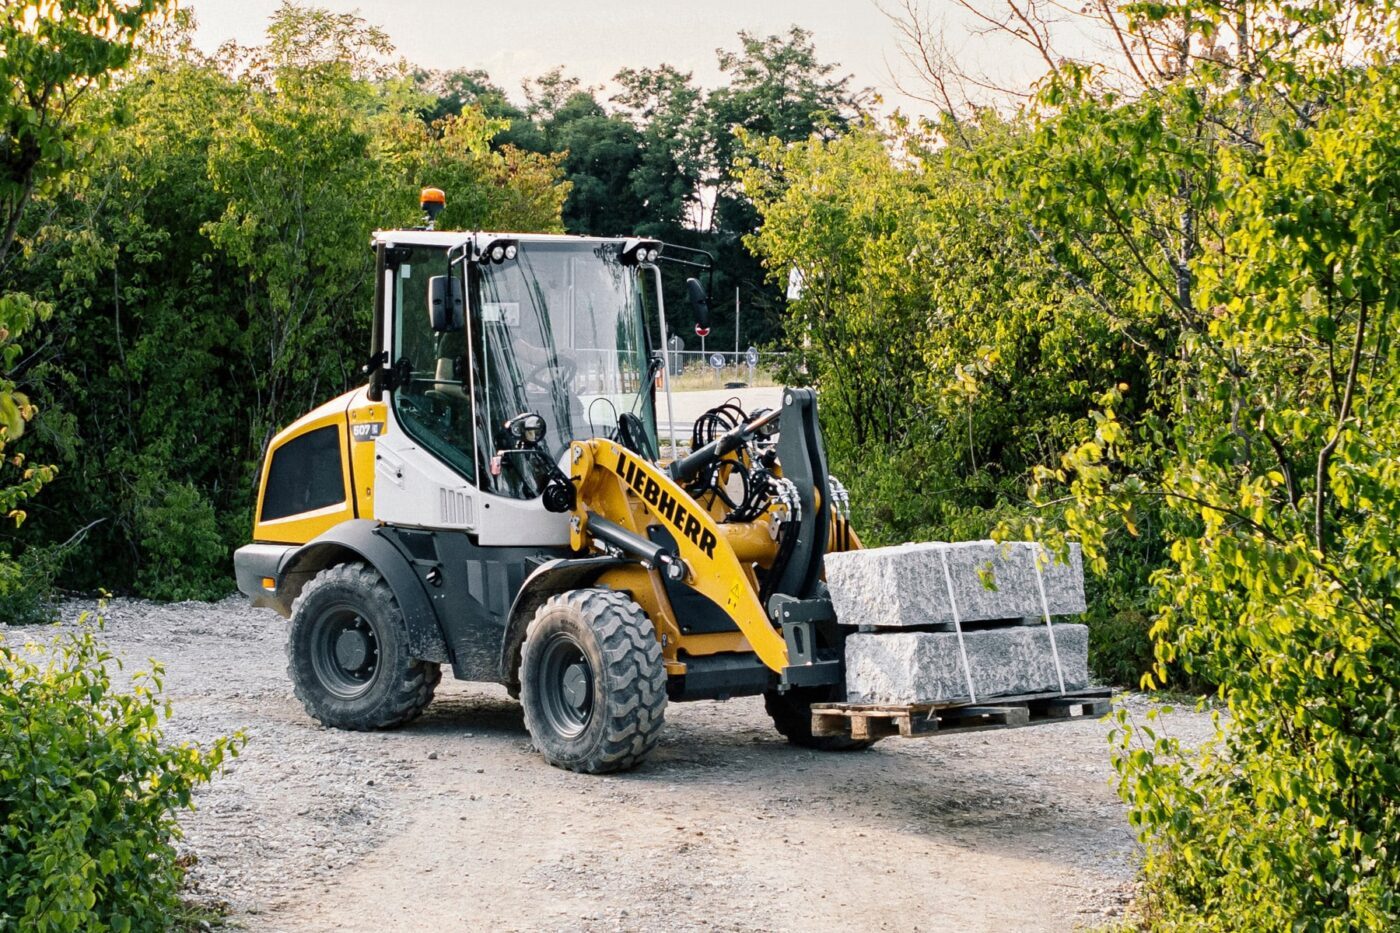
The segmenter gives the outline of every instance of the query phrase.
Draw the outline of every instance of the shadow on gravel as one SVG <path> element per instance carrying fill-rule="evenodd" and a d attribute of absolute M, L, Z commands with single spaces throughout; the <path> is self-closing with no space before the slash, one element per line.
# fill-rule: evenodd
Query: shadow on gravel
<path fill-rule="evenodd" d="M 529 740 L 519 703 L 509 699 L 467 694 L 458 694 L 437 697 L 427 708 L 421 717 L 397 731 L 426 735 L 459 735 L 470 733 L 475 737 L 498 734 L 509 739 Z"/>
<path fill-rule="evenodd" d="M 519 703 L 463 684 L 442 692 L 417 721 L 384 735 L 411 740 L 429 738 L 446 753 L 483 753 L 522 772 L 520 786 L 576 794 L 581 802 L 616 801 L 618 793 L 669 812 L 678 822 L 703 824 L 712 819 L 771 821 L 776 829 L 818 816 L 838 833 L 889 832 L 911 839 L 1019 860 L 1043 859 L 1096 873 L 1132 847 L 1131 834 L 1120 817 L 1103 773 L 1047 774 L 1031 745 L 1052 754 L 1057 745 L 1102 741 L 1097 737 L 1066 735 L 1053 725 L 1026 736 L 1010 734 L 990 745 L 980 738 L 888 740 L 863 753 L 820 753 L 788 745 L 746 701 L 673 707 L 660 742 L 646 762 L 635 771 L 603 776 L 580 775 L 553 769 L 531 750 Z"/>

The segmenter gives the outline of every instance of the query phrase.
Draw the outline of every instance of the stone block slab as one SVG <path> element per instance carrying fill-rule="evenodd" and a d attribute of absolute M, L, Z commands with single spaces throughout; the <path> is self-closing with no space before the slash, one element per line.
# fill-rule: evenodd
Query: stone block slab
<path fill-rule="evenodd" d="M 1071 544 L 1067 562 L 1058 562 L 1033 542 L 968 541 L 919 543 L 828 554 L 825 558 L 826 577 L 838 620 L 841 624 L 882 628 L 905 628 L 947 624 L 956 621 L 967 622 L 1015 619 L 1026 617 L 1044 618 L 1036 576 L 1036 560 L 1049 560 L 1040 568 L 1050 615 L 1080 614 L 1086 610 L 1080 546 Z"/>
<path fill-rule="evenodd" d="M 877 632 L 852 634 L 847 640 L 845 650 L 847 702 L 863 704 L 914 704 L 950 702 L 968 699 L 969 692 L 955 632 Z M 1057 691 L 1059 687 L 1049 633 L 1044 626 L 1011 626 L 963 632 L 968 661 L 978 704 L 998 696 Z M 1066 691 L 1090 687 L 1088 664 L 1088 631 L 1086 625 L 1056 623 L 1054 631 Z"/>

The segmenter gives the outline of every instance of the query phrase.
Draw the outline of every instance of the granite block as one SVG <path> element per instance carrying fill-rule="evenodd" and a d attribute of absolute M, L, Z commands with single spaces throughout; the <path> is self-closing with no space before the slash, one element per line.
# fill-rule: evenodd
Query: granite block
<path fill-rule="evenodd" d="M 1068 562 L 1058 562 L 1033 542 L 972 541 L 919 543 L 828 554 L 825 559 L 826 578 L 838 620 L 843 624 L 881 628 L 904 628 L 947 624 L 956 621 L 969 622 L 1044 617 L 1041 598 L 1036 579 L 1036 562 L 1042 554 L 1048 561 L 1040 568 L 1050 615 L 1080 614 L 1086 610 L 1080 546 L 1071 544 Z"/>
<path fill-rule="evenodd" d="M 969 692 L 955 632 L 878 632 L 852 634 L 845 647 L 847 702 L 865 704 L 907 704 L 940 703 L 968 699 Z M 976 700 L 980 703 L 997 696 L 1058 691 L 1059 685 L 1047 627 L 1013 626 L 963 632 Z M 1055 640 L 1066 690 L 1084 689 L 1090 685 L 1088 665 L 1088 629 L 1083 624 L 1054 624 Z"/>

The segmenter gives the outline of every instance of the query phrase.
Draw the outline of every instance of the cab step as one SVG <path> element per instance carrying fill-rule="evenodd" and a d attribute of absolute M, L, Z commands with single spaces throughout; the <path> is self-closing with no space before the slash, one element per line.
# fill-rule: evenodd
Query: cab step
<path fill-rule="evenodd" d="M 892 736 L 910 737 L 1011 728 L 1077 718 L 1098 718 L 1110 710 L 1112 693 L 1111 688 L 1093 688 L 1064 694 L 1052 693 L 997 697 L 986 703 L 890 705 L 867 705 L 830 703 L 811 706 L 814 736 L 847 736 L 858 741 Z"/>

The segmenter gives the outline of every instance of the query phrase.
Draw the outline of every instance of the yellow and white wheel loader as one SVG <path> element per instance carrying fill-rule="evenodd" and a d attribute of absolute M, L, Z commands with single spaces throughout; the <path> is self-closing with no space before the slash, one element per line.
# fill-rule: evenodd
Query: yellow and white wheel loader
<path fill-rule="evenodd" d="M 289 616 L 289 675 L 308 714 L 326 725 L 350 729 L 385 729 L 416 717 L 431 699 L 444 663 L 459 680 L 502 683 L 522 701 L 527 729 L 546 760 L 560 767 L 594 773 L 631 768 L 655 746 L 668 702 L 762 694 L 778 730 L 796 744 L 821 748 L 864 748 L 875 736 L 839 728 L 814 731 L 811 707 L 844 701 L 843 639 L 823 578 L 824 555 L 861 546 L 844 513 L 843 491 L 828 476 L 813 391 L 787 388 L 779 410 L 749 413 L 724 405 L 696 421 L 684 452 L 658 432 L 657 384 L 669 390 L 661 263 L 704 268 L 704 256 L 652 240 L 434 231 L 442 193 L 428 189 L 425 228 L 374 233 L 375 299 L 367 384 L 308 413 L 272 439 L 261 473 L 252 542 L 234 555 L 239 586 L 254 602 Z M 686 285 L 702 316 L 705 290 L 694 277 Z"/>

